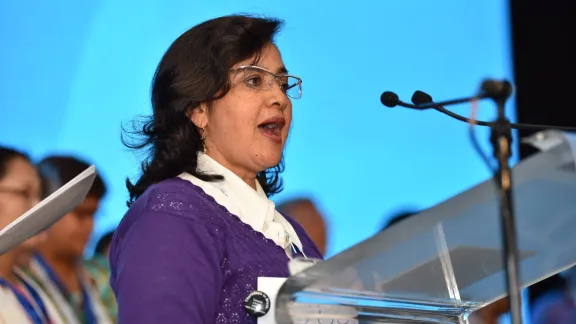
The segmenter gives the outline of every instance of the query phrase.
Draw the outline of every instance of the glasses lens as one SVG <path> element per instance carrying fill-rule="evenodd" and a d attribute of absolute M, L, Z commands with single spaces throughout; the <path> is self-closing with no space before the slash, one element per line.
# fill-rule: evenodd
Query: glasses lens
<path fill-rule="evenodd" d="M 259 90 L 268 90 L 272 84 L 271 80 L 273 80 L 273 76 L 267 72 L 256 68 L 247 67 L 243 69 L 244 75 L 244 82 L 248 87 Z"/>
<path fill-rule="evenodd" d="M 295 99 L 300 99 L 302 95 L 302 91 L 301 82 L 298 78 L 290 76 L 276 76 L 270 72 L 256 67 L 243 67 L 242 71 L 244 75 L 243 82 L 249 87 L 258 90 L 270 90 L 276 82 L 286 94 L 288 96 Z"/>
<path fill-rule="evenodd" d="M 283 78 L 285 81 L 283 88 L 286 94 L 290 97 L 294 99 L 300 99 L 302 95 L 302 88 L 301 81 L 294 77 L 288 76 Z"/>

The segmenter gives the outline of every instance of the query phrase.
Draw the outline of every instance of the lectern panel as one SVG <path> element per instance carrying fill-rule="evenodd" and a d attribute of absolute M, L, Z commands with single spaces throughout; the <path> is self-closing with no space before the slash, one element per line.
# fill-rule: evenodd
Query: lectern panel
<path fill-rule="evenodd" d="M 288 279 L 279 292 L 276 307 L 277 323 L 291 323 L 294 318 L 314 318 L 320 311 L 326 319 L 330 317 L 327 310 L 318 311 L 318 307 L 302 308 L 302 305 L 331 305 L 329 309 L 340 309 L 340 319 L 343 310 L 349 309 L 347 320 L 374 322 L 380 320 L 386 323 L 459 323 L 471 312 L 504 296 L 506 292 L 498 201 L 493 180 L 488 180 L 438 205 L 393 226 L 387 230 L 355 246 Z M 527 286 L 576 264 L 576 176 L 574 160 L 574 137 L 556 132 L 544 132 L 531 137 L 532 143 L 544 151 L 518 164 L 512 170 L 521 285 Z"/>

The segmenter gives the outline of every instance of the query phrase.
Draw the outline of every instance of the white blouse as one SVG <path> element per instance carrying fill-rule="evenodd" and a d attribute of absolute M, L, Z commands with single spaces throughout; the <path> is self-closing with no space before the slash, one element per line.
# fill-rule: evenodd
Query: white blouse
<path fill-rule="evenodd" d="M 53 324 L 80 324 L 79 320 L 72 307 L 45 270 L 35 258 L 30 263 L 30 270 L 41 283 L 45 290 L 37 289 L 41 298 L 44 303 Z M 95 317 L 96 323 L 101 324 L 112 324 L 113 322 L 108 315 L 105 307 L 101 300 L 99 293 L 87 280 L 83 280 L 84 287 L 87 291 L 90 304 Z M 29 283 L 34 283 L 34 280 L 26 276 L 22 278 Z"/>
<path fill-rule="evenodd" d="M 26 311 L 22 306 L 10 288 L 4 287 L 0 287 L 0 323 L 3 324 L 21 323 L 24 324 L 32 322 Z"/>
<path fill-rule="evenodd" d="M 231 213 L 239 217 L 241 221 L 249 225 L 256 231 L 261 232 L 264 236 L 273 241 L 278 245 L 286 250 L 287 255 L 291 258 L 294 246 L 303 251 L 302 243 L 291 224 L 275 209 L 275 204 L 267 197 L 257 180 L 256 183 L 257 191 L 247 184 L 239 177 L 207 155 L 200 152 L 198 159 L 198 169 L 202 172 L 208 174 L 216 174 L 224 176 L 224 181 L 207 182 L 197 178 L 187 173 L 182 173 L 179 177 L 190 182 L 199 187 L 207 194 L 213 197 L 217 203 L 223 206 Z"/>

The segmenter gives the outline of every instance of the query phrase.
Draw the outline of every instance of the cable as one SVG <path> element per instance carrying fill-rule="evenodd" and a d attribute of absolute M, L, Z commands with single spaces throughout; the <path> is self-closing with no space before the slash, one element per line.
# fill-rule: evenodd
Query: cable
<path fill-rule="evenodd" d="M 489 123 L 476 120 L 476 116 L 478 108 L 478 100 L 471 100 L 471 109 L 470 118 L 466 118 L 456 114 L 453 115 L 464 118 L 468 122 L 469 126 L 468 131 L 469 138 L 474 149 L 481 158 L 486 166 L 493 175 L 496 171 L 496 167 L 494 165 L 493 161 L 489 158 L 487 153 L 483 150 L 480 144 L 475 131 L 475 125 L 490 126 L 482 124 L 491 124 Z"/>

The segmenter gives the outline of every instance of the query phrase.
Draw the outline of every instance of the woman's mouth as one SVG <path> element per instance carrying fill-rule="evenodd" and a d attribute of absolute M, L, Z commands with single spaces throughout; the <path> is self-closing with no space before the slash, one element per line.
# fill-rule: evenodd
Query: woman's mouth
<path fill-rule="evenodd" d="M 280 143 L 282 142 L 282 131 L 286 123 L 285 119 L 282 117 L 277 117 L 266 120 L 257 127 L 263 135 L 268 138 L 275 142 Z"/>

